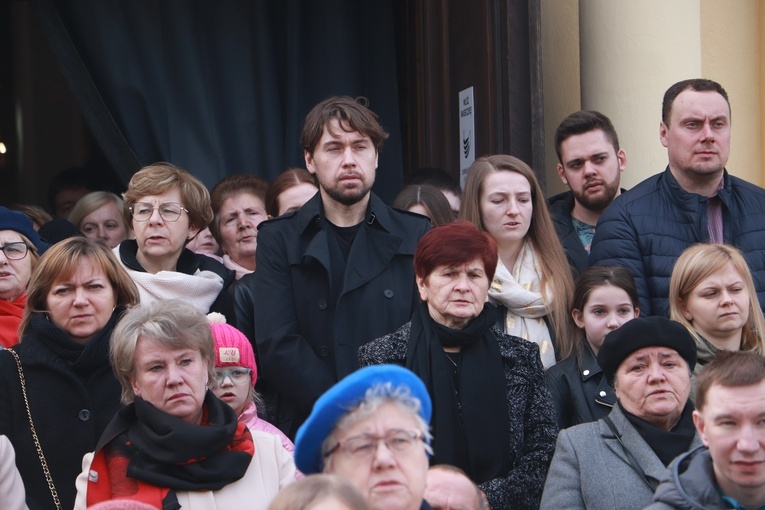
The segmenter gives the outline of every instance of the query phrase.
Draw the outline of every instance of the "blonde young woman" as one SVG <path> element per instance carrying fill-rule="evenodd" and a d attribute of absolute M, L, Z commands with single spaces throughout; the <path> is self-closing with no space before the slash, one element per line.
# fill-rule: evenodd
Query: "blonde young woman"
<path fill-rule="evenodd" d="M 103 240 L 110 248 L 114 248 L 130 236 L 130 231 L 127 223 L 123 215 L 124 203 L 123 199 L 112 193 L 104 191 L 95 191 L 84 196 L 77 202 L 69 216 L 69 221 L 74 225 L 88 238 L 95 238 Z"/>
<path fill-rule="evenodd" d="M 477 159 L 470 167 L 462 196 L 460 219 L 469 221 L 493 237 L 498 247 L 499 261 L 489 292 L 489 299 L 501 310 L 501 331 L 537 343 L 543 365 L 548 368 L 556 363 L 555 343 L 568 341 L 567 326 L 569 305 L 573 289 L 573 283 L 565 254 L 556 234 L 541 188 L 532 169 L 519 159 L 508 155 L 494 155 Z"/>
<path fill-rule="evenodd" d="M 719 350 L 734 350 L 753 351 L 761 354 L 765 353 L 765 343 L 763 339 L 765 323 L 749 268 L 740 251 L 734 247 L 722 244 L 696 244 L 686 249 L 677 260 L 671 276 L 669 297 L 671 318 L 685 326 L 694 338 L 698 351 L 698 362 L 696 373 L 707 363 L 713 360 Z"/>

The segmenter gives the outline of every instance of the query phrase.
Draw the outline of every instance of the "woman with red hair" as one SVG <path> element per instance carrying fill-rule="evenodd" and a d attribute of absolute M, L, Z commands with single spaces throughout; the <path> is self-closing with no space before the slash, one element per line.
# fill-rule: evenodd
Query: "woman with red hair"
<path fill-rule="evenodd" d="M 434 228 L 420 240 L 414 258 L 416 282 L 422 300 L 411 321 L 396 331 L 361 347 L 358 355 L 362 365 L 389 363 L 402 365 L 416 373 L 424 382 L 433 402 L 433 453 L 430 464 L 451 464 L 464 470 L 486 495 L 492 508 L 536 509 L 539 505 L 548 467 L 554 451 L 557 429 L 538 348 L 535 344 L 500 332 L 496 327 L 496 310 L 487 300 L 488 291 L 497 265 L 498 249 L 492 237 L 469 222 L 457 222 Z"/>

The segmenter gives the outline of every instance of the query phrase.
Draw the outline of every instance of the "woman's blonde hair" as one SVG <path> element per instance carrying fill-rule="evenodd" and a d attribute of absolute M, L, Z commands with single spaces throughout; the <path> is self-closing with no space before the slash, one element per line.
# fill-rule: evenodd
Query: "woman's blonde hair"
<path fill-rule="evenodd" d="M 325 474 L 312 474 L 289 485 L 280 491 L 269 506 L 269 510 L 310 510 L 314 504 L 328 497 L 333 497 L 354 510 L 366 510 L 371 509 L 370 505 L 354 485 L 346 479 L 337 475 Z"/>
<path fill-rule="evenodd" d="M 129 310 L 114 329 L 110 346 L 110 360 L 116 377 L 122 388 L 121 402 L 128 404 L 134 401 L 135 395 L 131 382 L 135 375 L 135 352 L 139 337 L 148 337 L 170 349 L 186 348 L 198 351 L 207 366 L 207 382 L 210 386 L 214 381 L 214 372 L 216 359 L 211 329 L 206 315 L 187 302 L 177 299 L 170 299 L 136 306 Z"/>
<path fill-rule="evenodd" d="M 542 190 L 532 169 L 526 163 L 515 157 L 501 154 L 478 158 L 469 168 L 462 196 L 459 219 L 472 222 L 481 230 L 486 231 L 482 218 L 480 205 L 486 177 L 491 174 L 503 171 L 510 171 L 518 173 L 527 179 L 530 185 L 533 211 L 529 229 L 526 235 L 536 253 L 542 277 L 541 286 L 549 292 L 543 292 L 543 296 L 551 295 L 551 302 L 545 304 L 552 308 L 549 317 L 558 345 L 570 342 L 567 330 L 569 307 L 573 290 L 573 283 L 570 267 L 554 227 Z"/>
<path fill-rule="evenodd" d="M 124 203 L 123 199 L 113 193 L 104 191 L 96 191 L 87 194 L 78 201 L 72 210 L 67 220 L 81 230 L 83 219 L 90 214 L 101 207 L 110 203 L 114 203 L 120 213 L 124 212 Z M 130 221 L 125 222 L 124 216 L 120 216 L 120 220 L 123 221 L 126 232 L 130 232 Z"/>
<path fill-rule="evenodd" d="M 743 327 L 740 351 L 753 351 L 759 354 L 765 354 L 765 343 L 762 338 L 765 333 L 765 319 L 761 310 L 751 273 L 742 254 L 737 248 L 722 244 L 695 244 L 686 249 L 677 260 L 672 272 L 669 292 L 670 318 L 685 326 L 699 345 L 700 336 L 691 323 L 682 312 L 682 307 L 693 290 L 705 279 L 711 275 L 722 270 L 727 264 L 732 264 L 743 280 L 750 296 L 749 315 Z"/>
<path fill-rule="evenodd" d="M 124 195 L 124 209 L 123 214 L 128 225 L 132 225 L 132 216 L 129 209 L 144 196 L 162 194 L 176 187 L 180 190 L 182 205 L 188 212 L 190 228 L 195 228 L 201 231 L 208 227 L 213 218 L 213 213 L 210 202 L 210 194 L 202 182 L 188 172 L 169 163 L 159 162 L 148 166 L 144 167 L 134 174 Z"/>
<path fill-rule="evenodd" d="M 19 340 L 23 340 L 24 333 L 29 326 L 32 314 L 38 312 L 47 312 L 47 297 L 52 287 L 58 282 L 70 278 L 83 258 L 87 258 L 92 265 L 104 272 L 113 289 L 116 306 L 130 306 L 139 303 L 139 293 L 135 284 L 108 247 L 99 240 L 81 237 L 72 237 L 64 240 L 54 245 L 46 251 L 33 271 L 27 291 L 27 300 L 19 332 Z"/>

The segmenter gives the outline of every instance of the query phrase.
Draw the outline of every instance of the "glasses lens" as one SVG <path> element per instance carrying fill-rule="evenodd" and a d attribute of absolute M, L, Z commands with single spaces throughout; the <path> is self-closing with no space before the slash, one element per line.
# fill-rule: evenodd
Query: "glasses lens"
<path fill-rule="evenodd" d="M 24 258 L 26 256 L 28 249 L 26 243 L 22 242 L 16 242 L 14 243 L 10 243 L 1 248 L 2 249 L 7 259 L 16 260 Z"/>
<path fill-rule="evenodd" d="M 365 457 L 372 454 L 377 445 L 377 439 L 372 437 L 362 436 L 360 437 L 351 438 L 342 443 L 345 449 L 350 455 L 361 457 Z"/>
<path fill-rule="evenodd" d="M 170 222 L 177 221 L 183 209 L 181 205 L 177 203 L 165 203 L 156 208 L 159 212 L 160 217 L 164 220 Z M 151 204 L 145 203 L 136 203 L 130 208 L 132 217 L 137 221 L 142 222 L 148 221 L 155 209 Z"/>
<path fill-rule="evenodd" d="M 385 441 L 388 448 L 395 452 L 401 453 L 407 451 L 415 444 L 416 436 L 414 433 L 403 431 L 399 431 L 388 436 Z"/>
<path fill-rule="evenodd" d="M 229 370 L 215 370 L 215 377 L 218 383 L 222 383 L 225 378 L 228 377 L 235 383 L 239 384 L 244 382 L 248 380 L 250 373 L 250 369 L 233 369 Z"/>
<path fill-rule="evenodd" d="M 174 203 L 161 204 L 159 208 L 161 217 L 165 220 L 170 222 L 175 221 L 179 218 L 182 210 L 180 204 Z"/>
<path fill-rule="evenodd" d="M 401 430 L 393 430 L 388 432 L 384 437 L 380 437 L 369 435 L 364 435 L 352 437 L 337 445 L 349 454 L 355 457 L 368 457 L 374 454 L 378 446 L 379 441 L 383 441 L 388 449 L 392 452 L 397 453 L 404 453 L 412 449 L 418 439 L 418 433 L 413 431 Z"/>
<path fill-rule="evenodd" d="M 150 204 L 144 203 L 136 203 L 130 208 L 132 217 L 137 221 L 143 222 L 148 220 L 153 212 L 153 208 Z"/>

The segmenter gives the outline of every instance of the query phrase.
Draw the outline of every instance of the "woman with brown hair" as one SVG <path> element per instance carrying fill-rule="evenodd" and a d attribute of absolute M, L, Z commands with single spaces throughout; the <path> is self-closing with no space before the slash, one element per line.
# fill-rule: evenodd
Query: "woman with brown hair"
<path fill-rule="evenodd" d="M 501 312 L 501 329 L 505 332 L 538 344 L 543 365 L 547 368 L 556 363 L 555 344 L 567 338 L 568 311 L 573 288 L 573 283 L 565 254 L 556 234 L 541 188 L 532 169 L 519 159 L 508 155 L 494 155 L 477 159 L 469 169 L 462 198 L 460 219 L 469 221 L 492 236 L 498 246 L 499 260 L 488 296 Z"/>
<path fill-rule="evenodd" d="M 94 449 L 97 440 L 120 406 L 120 387 L 113 373 L 108 357 L 112 331 L 127 307 L 138 303 L 138 290 L 106 245 L 94 239 L 76 237 L 59 242 L 47 251 L 34 271 L 28 289 L 26 307 L 20 329 L 20 344 L 7 352 L 0 352 L 0 433 L 8 436 L 16 451 L 16 463 L 26 487 L 28 505 L 32 508 L 72 508 L 75 496 L 74 482 L 81 469 L 80 461 L 85 453 Z"/>
<path fill-rule="evenodd" d="M 253 175 L 245 174 L 233 174 L 218 182 L 211 192 L 211 205 L 214 215 L 210 227 L 210 231 L 218 242 L 223 252 L 223 264 L 229 269 L 236 271 L 237 279 L 255 270 L 255 257 L 257 246 L 258 225 L 267 218 L 265 204 L 265 196 L 268 185 L 265 181 Z"/>
<path fill-rule="evenodd" d="M 270 218 L 280 216 L 287 213 L 296 211 L 318 192 L 318 187 L 315 176 L 303 168 L 289 168 L 274 179 L 269 186 L 265 198 L 266 210 Z"/>
<path fill-rule="evenodd" d="M 394 200 L 392 207 L 399 209 L 417 213 L 428 217 L 433 227 L 441 226 L 453 221 L 453 215 L 448 201 L 443 193 L 438 189 L 432 186 L 426 185 L 411 185 L 404 188 L 397 196 Z"/>

